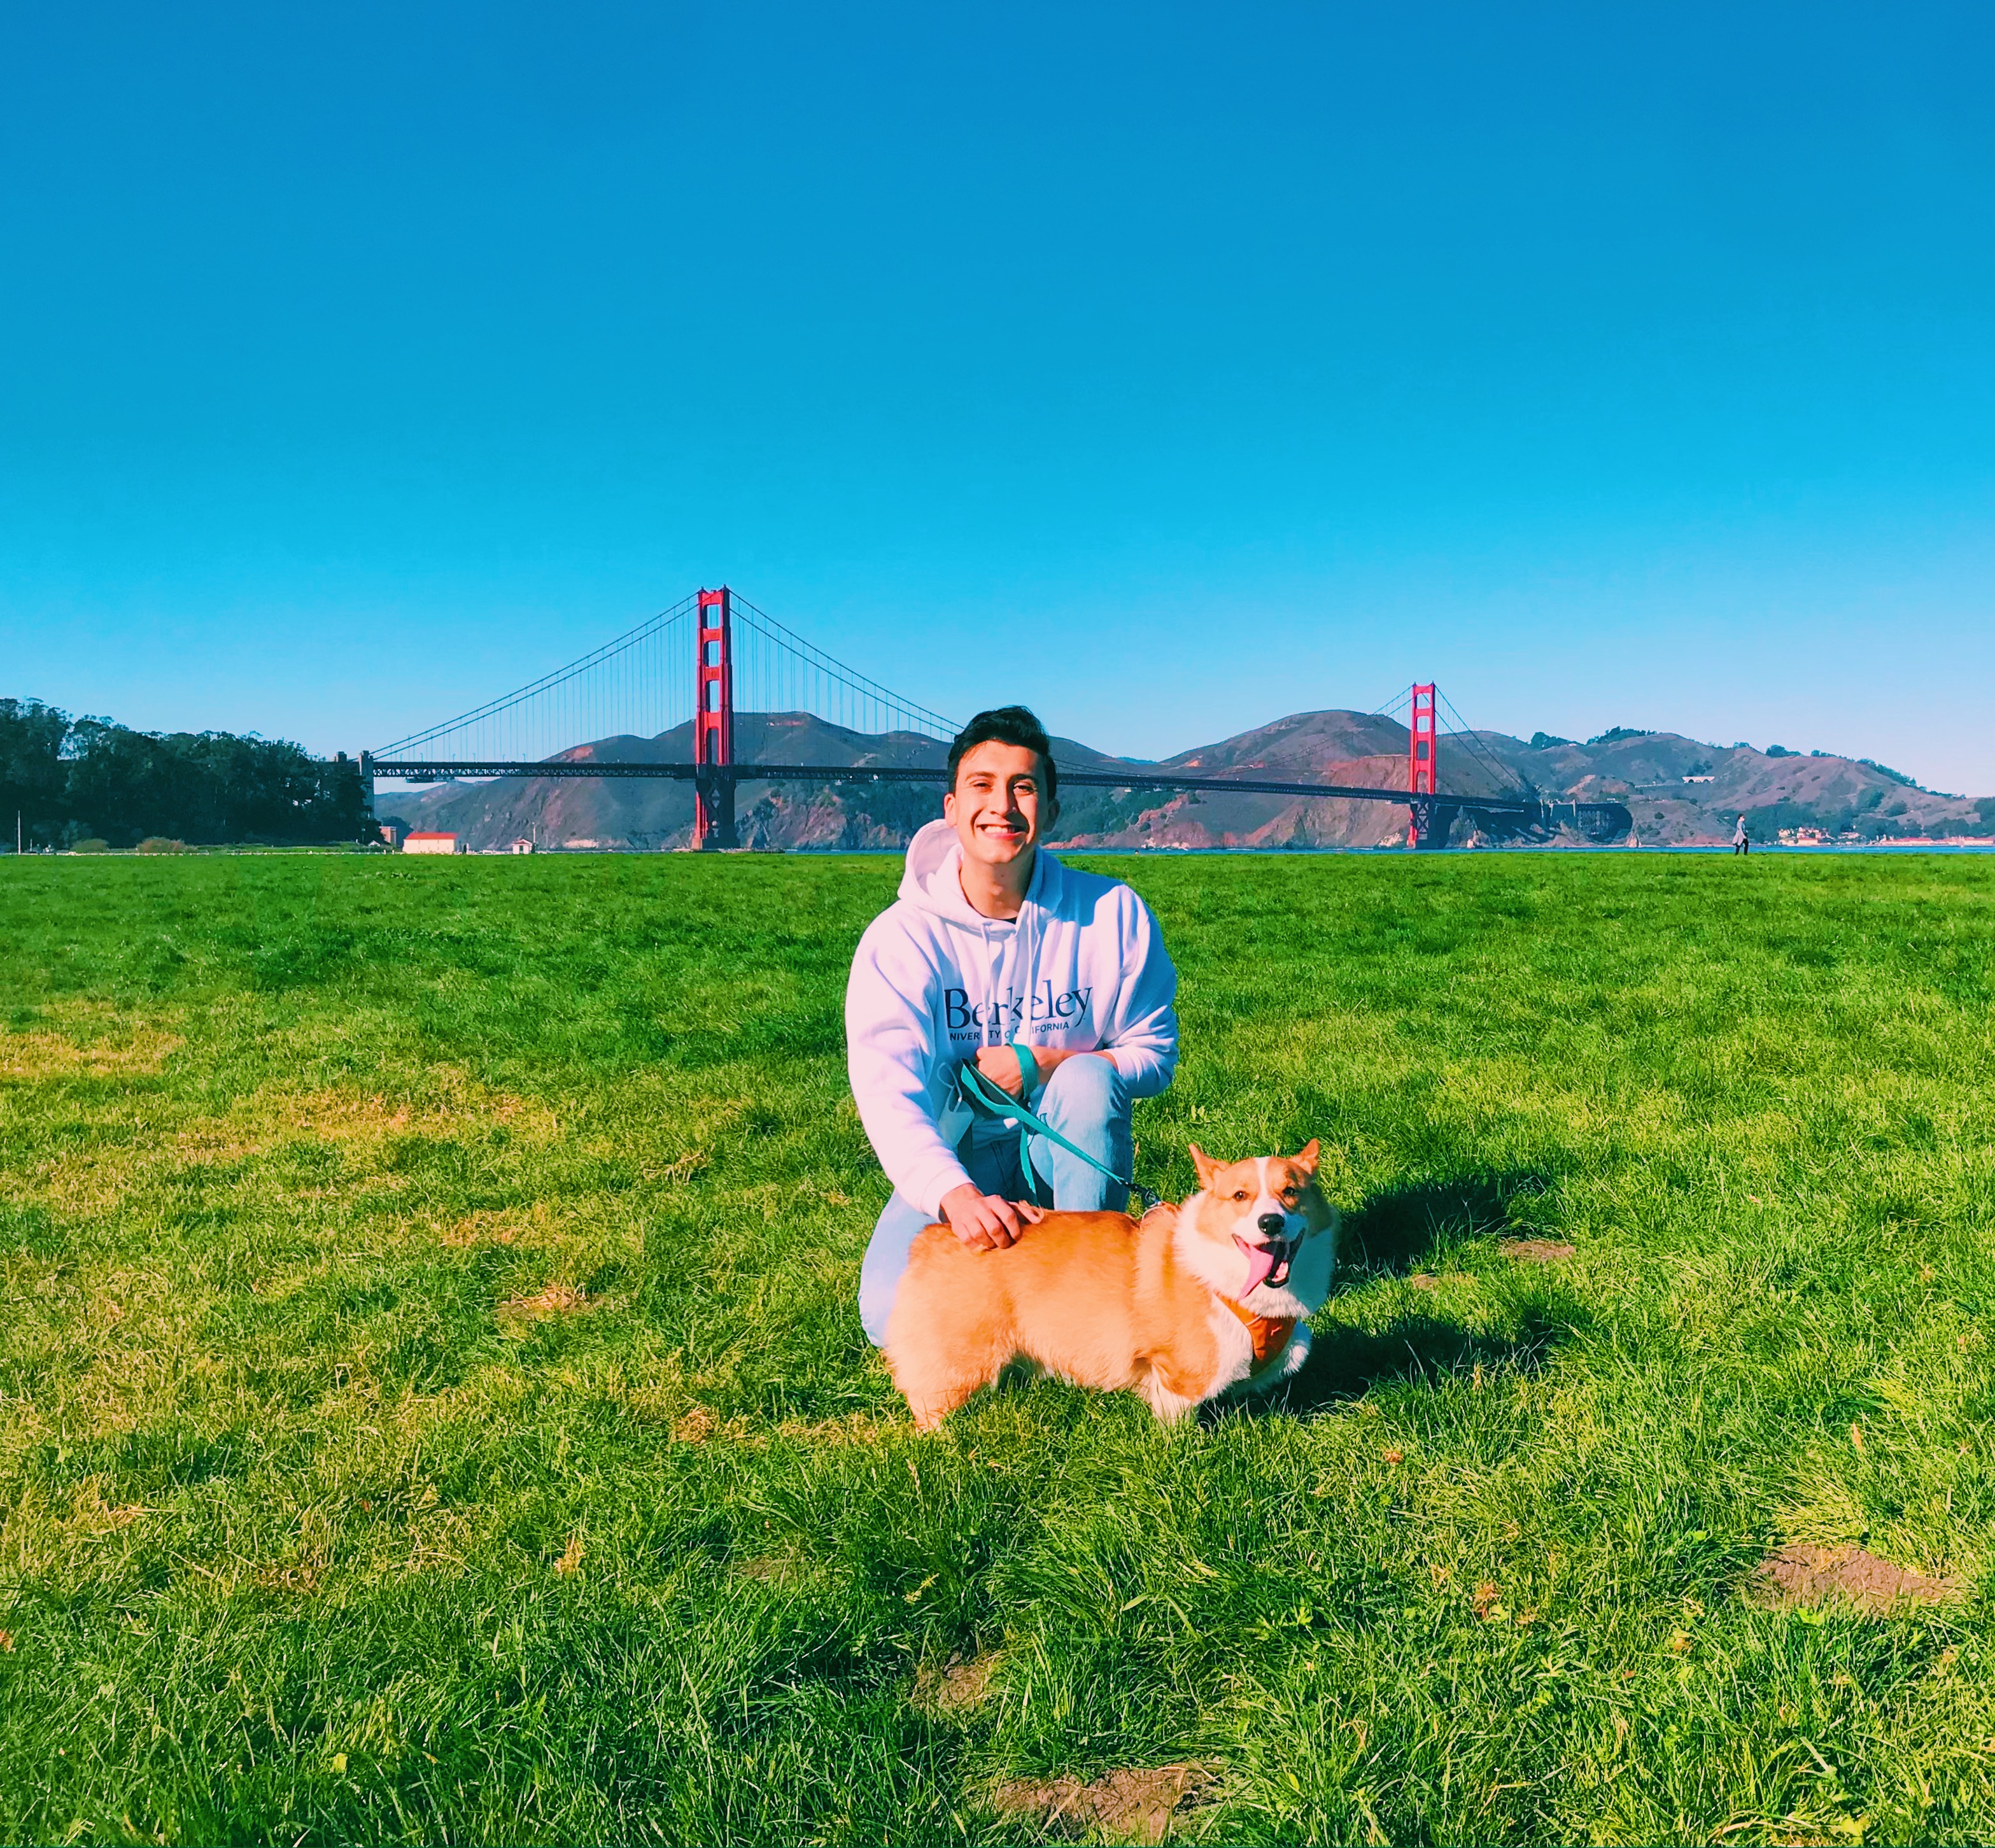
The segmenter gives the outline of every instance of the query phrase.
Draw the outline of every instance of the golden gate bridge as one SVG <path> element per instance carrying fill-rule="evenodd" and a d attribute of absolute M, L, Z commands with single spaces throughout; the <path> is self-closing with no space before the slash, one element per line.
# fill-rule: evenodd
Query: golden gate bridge
<path fill-rule="evenodd" d="M 664 778 L 694 785 L 694 844 L 711 850 L 739 847 L 735 799 L 739 784 L 944 784 L 946 768 L 939 751 L 960 727 L 829 655 L 728 588 L 701 589 L 578 660 L 461 715 L 360 755 L 359 769 L 371 802 L 376 780 Z M 1598 841 L 1627 833 L 1633 818 L 1622 803 L 1546 799 L 1482 747 L 1433 683 L 1417 683 L 1376 716 L 1389 718 L 1404 707 L 1408 737 L 1405 785 L 1391 787 L 1272 778 L 1229 770 L 1204 775 L 1111 760 L 1057 767 L 1062 785 L 1120 791 L 1206 792 L 1397 803 L 1407 809 L 1409 847 L 1441 847 L 1462 815 L 1505 833 L 1565 827 Z M 737 709 L 746 713 L 810 715 L 928 762 L 882 762 L 794 763 L 737 757 Z M 1448 792 L 1440 788 L 1439 752 L 1444 735 L 1495 775 L 1506 795 Z M 578 739 L 661 738 L 684 726 L 689 737 L 684 760 L 607 756 Z M 1438 726 L 1443 707 L 1458 721 L 1451 733 Z"/>

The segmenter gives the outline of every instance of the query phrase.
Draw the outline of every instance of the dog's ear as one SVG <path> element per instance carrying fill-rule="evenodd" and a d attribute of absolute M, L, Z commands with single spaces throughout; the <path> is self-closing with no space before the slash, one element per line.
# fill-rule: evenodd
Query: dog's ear
<path fill-rule="evenodd" d="M 1303 1171 L 1307 1176 L 1313 1180 L 1320 1159 L 1320 1142 L 1317 1139 L 1313 1139 L 1296 1154 L 1289 1159 L 1292 1164 Z"/>
<path fill-rule="evenodd" d="M 1209 1187 L 1213 1176 L 1221 1165 L 1207 1155 L 1196 1145 L 1190 1145 L 1189 1149 L 1202 1189 Z"/>

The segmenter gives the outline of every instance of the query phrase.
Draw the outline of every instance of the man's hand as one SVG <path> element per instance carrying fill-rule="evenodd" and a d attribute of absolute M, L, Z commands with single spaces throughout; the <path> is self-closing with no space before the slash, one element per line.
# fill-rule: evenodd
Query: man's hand
<path fill-rule="evenodd" d="M 1017 1098 L 1023 1095 L 1022 1074 L 1018 1059 L 1011 1045 L 981 1047 L 977 1053 L 975 1063 L 980 1074 L 1011 1097 Z M 1044 1053 L 1027 1047 L 1027 1056 L 1033 1060 L 1040 1077 L 1044 1077 L 1048 1070 Z"/>
<path fill-rule="evenodd" d="M 964 1183 L 945 1194 L 939 1203 L 942 1215 L 964 1245 L 973 1249 L 1001 1249 L 1008 1247 L 1022 1235 L 1025 1225 L 1038 1222 L 1043 1216 L 1042 1209 L 1028 1202 L 1009 1202 L 997 1196 L 983 1195 L 973 1183 Z M 1018 1076 L 1014 1060 L 1014 1080 Z"/>
<path fill-rule="evenodd" d="M 1022 1076 L 1016 1053 L 1011 1045 L 980 1048 L 974 1060 L 979 1073 L 1010 1097 L 1022 1096 Z M 1025 1050 L 1035 1065 L 1038 1078 L 1042 1081 L 1067 1060 L 1076 1056 L 1097 1056 L 1114 1060 L 1107 1050 L 1026 1047 Z"/>

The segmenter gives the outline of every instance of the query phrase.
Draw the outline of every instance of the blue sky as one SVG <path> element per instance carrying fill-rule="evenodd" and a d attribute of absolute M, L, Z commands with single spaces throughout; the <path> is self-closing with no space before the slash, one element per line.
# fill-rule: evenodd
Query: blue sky
<path fill-rule="evenodd" d="M 558 665 L 702 583 L 730 580 L 774 615 L 944 713 L 1022 696 L 1058 730 L 1127 753 L 1161 755 L 1306 706 L 1378 706 L 1413 678 L 1435 678 L 1472 723 L 1583 736 L 1622 723 L 1877 756 L 1943 788 L 1995 791 L 1995 116 L 1986 89 L 1995 18 L 1984 5 L 541 7 L 149 8 L 8 9 L 0 57 L 0 689 L 151 726 L 251 728 L 328 749 L 379 744 Z"/>

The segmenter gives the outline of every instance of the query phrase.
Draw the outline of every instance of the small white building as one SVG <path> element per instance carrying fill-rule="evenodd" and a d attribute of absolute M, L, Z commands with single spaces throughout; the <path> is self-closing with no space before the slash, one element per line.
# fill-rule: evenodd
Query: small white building
<path fill-rule="evenodd" d="M 517 839 L 510 843 L 509 851 L 514 854 L 532 854 L 534 850 L 534 843 L 531 839 Z"/>
<path fill-rule="evenodd" d="M 406 836 L 401 847 L 403 853 L 454 854 L 466 851 L 462 837 L 452 833 L 432 831 L 412 830 Z"/>

